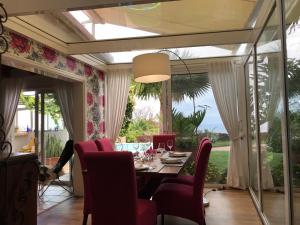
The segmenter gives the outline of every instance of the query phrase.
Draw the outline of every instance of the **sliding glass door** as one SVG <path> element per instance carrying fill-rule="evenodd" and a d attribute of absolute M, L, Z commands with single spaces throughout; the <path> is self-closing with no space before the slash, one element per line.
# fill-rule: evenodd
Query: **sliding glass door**
<path fill-rule="evenodd" d="M 254 56 L 252 52 L 246 64 L 245 72 L 247 81 L 248 91 L 247 89 L 248 111 L 248 132 L 249 154 L 249 179 L 251 190 L 254 192 L 256 199 L 259 199 L 259 177 L 258 162 L 259 158 L 258 154 L 257 137 L 256 106 L 257 102 L 255 94 L 256 92 L 254 72 L 255 71 L 254 64 Z"/>
<path fill-rule="evenodd" d="M 294 225 L 300 225 L 300 20 L 300 0 L 285 0 L 285 19 L 286 21 L 285 28 L 287 51 L 287 57 L 286 61 L 287 69 L 286 79 L 287 83 L 288 105 L 289 130 L 289 134 L 290 158 L 291 179 L 292 193 L 292 200 L 291 204 L 294 210 L 293 214 L 294 216 Z"/>
<path fill-rule="evenodd" d="M 271 225 L 282 225 L 287 224 L 289 215 L 287 214 L 286 205 L 288 201 L 288 195 L 286 191 L 287 184 L 285 158 L 287 155 L 287 150 L 284 144 L 285 131 L 286 122 L 284 102 L 285 97 L 284 86 L 284 66 L 283 61 L 280 19 L 278 5 L 273 9 L 255 45 L 255 55 L 251 55 L 246 63 L 246 67 L 248 86 L 248 120 L 249 160 L 250 188 L 256 201 L 257 206 L 262 217 Z"/>

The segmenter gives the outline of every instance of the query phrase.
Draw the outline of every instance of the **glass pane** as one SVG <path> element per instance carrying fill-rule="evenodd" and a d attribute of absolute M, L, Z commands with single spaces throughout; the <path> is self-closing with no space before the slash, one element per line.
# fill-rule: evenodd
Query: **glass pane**
<path fill-rule="evenodd" d="M 256 1 L 223 0 L 213 1 L 184 0 L 182 1 L 173 1 L 136 5 L 108 8 L 102 8 L 86 11 L 92 21 L 99 21 L 100 25 L 98 29 L 96 26 L 96 39 L 101 40 L 119 38 L 120 32 L 117 33 L 112 30 L 107 30 L 109 33 L 114 33 L 108 37 L 103 30 L 103 26 L 113 26 L 125 29 L 139 29 L 135 36 L 141 36 L 139 32 L 144 32 L 143 36 L 156 35 L 168 35 L 190 33 L 197 33 L 226 30 L 235 30 L 251 27 L 251 14 L 256 5 Z M 78 21 L 82 19 L 82 15 L 78 15 Z M 133 34 L 128 33 L 129 38 Z"/>
<path fill-rule="evenodd" d="M 206 58 L 217 57 L 236 56 L 240 56 L 247 55 L 249 51 L 250 45 L 246 43 L 241 44 L 226 45 L 208 46 L 203 46 L 193 47 L 166 49 L 177 53 L 183 59 L 191 59 Z M 134 57 L 142 54 L 161 51 L 164 52 L 163 50 L 155 49 L 150 50 L 139 50 L 123 52 L 105 53 L 94 55 L 97 57 L 99 57 L 105 61 L 109 64 L 122 63 L 131 63 Z M 170 60 L 176 60 L 178 59 L 174 54 L 170 54 Z"/>
<path fill-rule="evenodd" d="M 251 56 L 248 61 L 246 66 L 246 70 L 248 78 L 248 114 L 250 119 L 249 122 L 249 144 L 250 142 L 249 151 L 249 159 L 250 185 L 252 189 L 255 192 L 257 200 L 259 198 L 258 193 L 258 153 L 256 133 L 257 126 L 256 115 L 255 87 L 254 72 L 254 67 L 253 56 Z"/>
<path fill-rule="evenodd" d="M 287 50 L 287 54 L 288 84 L 288 88 L 289 122 L 290 145 L 292 154 L 291 157 L 290 165 L 292 168 L 292 180 L 294 208 L 294 225 L 300 225 L 300 146 L 300 79 L 300 20 L 300 8 L 299 1 L 290 1 L 286 1 L 286 21 Z"/>
<path fill-rule="evenodd" d="M 256 9 L 257 0 L 246 1 L 236 0 L 201 1 L 197 0 L 182 0 L 178 1 L 161 2 L 146 4 L 132 5 L 119 7 L 101 8 L 89 10 L 75 11 L 65 12 L 55 11 L 47 13 L 34 15 L 20 16 L 13 19 L 23 21 L 65 42 L 73 42 L 93 40 L 94 39 L 101 40 L 136 37 L 141 37 L 159 35 L 174 35 L 179 34 L 202 33 L 229 30 L 240 30 L 253 27 L 254 22 L 253 10 Z M 93 23 L 95 29 L 91 32 L 90 27 L 84 25 L 88 23 Z M 87 29 L 91 35 L 86 34 Z"/>
<path fill-rule="evenodd" d="M 143 83 L 137 83 L 132 80 L 131 84 L 124 117 L 123 124 L 120 131 L 119 137 L 115 146 L 117 150 L 123 150 L 135 152 L 138 151 L 142 152 L 147 149 L 148 149 L 151 144 L 152 140 L 152 136 L 155 134 L 159 134 L 161 118 L 160 116 L 161 114 L 161 99 L 160 95 L 161 91 L 161 82 L 147 84 Z"/>
<path fill-rule="evenodd" d="M 172 131 L 176 133 L 176 150 L 183 151 L 197 151 L 199 141 L 204 137 L 210 137 L 213 143 L 213 148 L 210 157 L 207 176 L 207 182 L 212 183 L 226 183 L 227 171 L 227 166 L 229 154 L 229 137 L 221 119 L 217 108 L 209 81 L 207 73 L 201 73 L 203 74 L 181 75 L 172 75 L 171 81 L 172 107 Z M 193 163 L 187 167 L 187 172 L 193 174 L 194 170 Z"/>
<path fill-rule="evenodd" d="M 281 225 L 285 223 L 285 207 L 284 203 L 285 199 L 284 188 L 284 171 L 283 160 L 282 137 L 282 128 L 281 124 L 282 120 L 282 113 L 283 105 L 281 99 L 282 70 L 280 56 L 281 58 L 281 46 L 280 37 L 279 18 L 276 13 L 278 9 L 275 9 L 260 38 L 257 45 L 257 63 L 258 97 L 258 102 L 260 137 L 262 184 L 262 195 L 263 211 L 271 224 Z"/>

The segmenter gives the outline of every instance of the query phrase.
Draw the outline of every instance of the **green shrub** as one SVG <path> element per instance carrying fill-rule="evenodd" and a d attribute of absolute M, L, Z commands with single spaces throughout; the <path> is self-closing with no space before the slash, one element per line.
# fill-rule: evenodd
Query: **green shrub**
<path fill-rule="evenodd" d="M 46 156 L 47 158 L 54 157 L 59 157 L 61 154 L 63 150 L 63 146 L 64 148 L 62 141 L 54 135 L 47 134 L 46 145 Z"/>
<path fill-rule="evenodd" d="M 206 180 L 204 180 L 208 183 L 219 183 L 223 184 L 226 183 L 227 175 L 227 168 L 223 169 L 211 161 L 209 161 L 208 166 L 208 170 L 206 176 Z M 185 168 L 185 173 L 189 174 L 190 175 L 194 175 L 195 173 L 195 162 L 193 159 Z"/>

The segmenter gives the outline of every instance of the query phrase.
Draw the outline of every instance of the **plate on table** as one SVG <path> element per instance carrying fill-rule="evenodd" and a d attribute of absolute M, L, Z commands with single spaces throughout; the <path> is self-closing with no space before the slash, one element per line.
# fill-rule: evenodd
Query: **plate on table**
<path fill-rule="evenodd" d="M 135 170 L 138 171 L 145 170 L 149 169 L 149 166 L 142 164 L 143 165 L 137 164 L 139 165 L 135 165 Z"/>
<path fill-rule="evenodd" d="M 185 157 L 186 155 L 186 153 L 184 152 L 174 152 L 170 151 L 169 153 L 169 157 Z"/>
<path fill-rule="evenodd" d="M 182 160 L 178 158 L 161 158 L 161 162 L 165 164 L 178 164 L 182 163 Z"/>

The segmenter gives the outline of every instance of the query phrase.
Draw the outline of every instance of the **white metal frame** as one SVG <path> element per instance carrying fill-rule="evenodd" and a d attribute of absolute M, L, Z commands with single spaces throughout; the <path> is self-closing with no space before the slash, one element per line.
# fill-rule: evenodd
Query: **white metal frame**
<path fill-rule="evenodd" d="M 282 93 L 280 97 L 283 102 L 282 127 L 282 140 L 283 144 L 282 147 L 284 159 L 284 174 L 285 182 L 284 180 L 285 198 L 285 217 L 286 219 L 285 224 L 290 225 L 294 224 L 293 197 L 292 196 L 292 182 L 290 160 L 291 155 L 289 143 L 289 129 L 288 112 L 287 77 L 287 67 L 286 62 L 287 62 L 285 26 L 285 13 L 284 0 L 277 0 L 272 4 L 274 4 L 270 13 L 266 19 L 264 25 L 261 30 L 255 41 L 254 52 L 254 73 L 256 90 L 255 91 L 256 100 L 257 98 L 257 77 L 256 44 L 268 21 L 270 17 L 273 13 L 278 13 L 280 21 L 278 21 L 280 28 L 281 50 L 281 59 L 280 63 L 283 69 L 282 80 Z M 264 224 L 269 224 L 268 217 L 264 214 L 262 197 L 261 178 L 261 159 L 258 160 L 259 166 L 258 165 L 259 179 L 258 178 L 259 185 L 259 197 L 258 200 L 252 188 L 249 185 L 249 190 L 254 203 L 261 218 Z M 258 135 L 257 141 L 258 153 L 260 159 L 260 150 L 259 129 L 258 125 L 256 131 Z M 255 112 L 258 119 L 258 107 Z M 248 112 L 248 120 L 250 119 Z M 246 68 L 247 63 L 246 61 L 245 66 Z"/>

